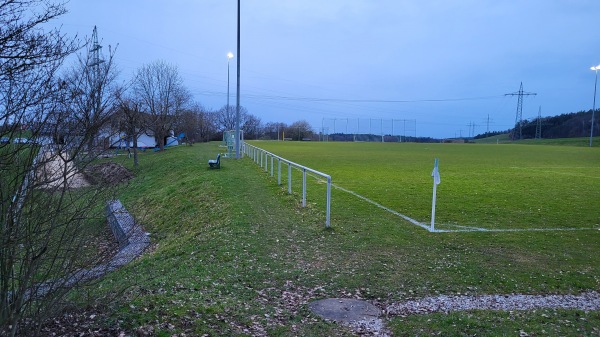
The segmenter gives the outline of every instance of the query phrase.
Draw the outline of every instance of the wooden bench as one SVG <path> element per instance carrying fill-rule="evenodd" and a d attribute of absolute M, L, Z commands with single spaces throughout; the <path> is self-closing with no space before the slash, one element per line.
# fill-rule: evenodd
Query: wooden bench
<path fill-rule="evenodd" d="M 218 154 L 216 159 L 213 160 L 213 159 L 208 160 L 209 167 L 212 169 L 213 168 L 220 169 L 220 159 L 221 155 L 219 154 Z"/>

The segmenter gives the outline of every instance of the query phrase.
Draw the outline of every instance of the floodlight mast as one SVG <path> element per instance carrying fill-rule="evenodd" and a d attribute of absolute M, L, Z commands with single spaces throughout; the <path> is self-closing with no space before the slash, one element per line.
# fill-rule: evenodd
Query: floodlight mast
<path fill-rule="evenodd" d="M 595 112 L 596 94 L 597 84 L 598 74 L 598 70 L 600 70 L 600 63 L 599 65 L 589 68 L 594 71 L 595 71 L 595 82 L 594 89 L 593 106 L 592 113 L 591 126 L 590 137 L 589 146 L 592 147 L 593 141 L 594 122 Z"/>
<path fill-rule="evenodd" d="M 236 159 L 241 159 L 240 152 L 240 0 L 237 1 L 238 6 L 237 11 L 237 86 L 236 109 L 236 117 L 235 138 Z"/>

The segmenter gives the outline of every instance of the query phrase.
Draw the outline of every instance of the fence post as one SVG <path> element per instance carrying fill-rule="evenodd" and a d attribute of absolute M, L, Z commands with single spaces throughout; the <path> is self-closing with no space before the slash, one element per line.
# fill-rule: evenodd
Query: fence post
<path fill-rule="evenodd" d="M 304 207 L 306 207 L 306 170 L 307 169 L 303 168 L 303 188 L 302 205 Z"/>
<path fill-rule="evenodd" d="M 264 170 L 268 173 L 269 169 L 268 165 L 269 155 L 271 160 L 271 176 L 274 176 L 274 160 L 277 159 L 278 165 L 278 185 L 282 186 L 282 173 L 281 171 L 282 161 L 288 164 L 288 194 L 292 194 L 292 167 L 294 166 L 302 170 L 302 207 L 306 207 L 307 191 L 307 171 L 314 173 L 322 177 L 327 179 L 326 212 L 326 228 L 330 228 L 331 220 L 331 176 L 292 162 L 270 153 L 262 149 L 248 144 L 244 144 L 248 146 L 243 148 L 243 149 L 249 157 L 253 157 L 254 161 L 262 167 L 264 162 Z M 260 154 L 260 160 L 258 157 Z"/>
<path fill-rule="evenodd" d="M 291 175 L 292 171 L 292 167 L 290 163 L 288 163 L 288 194 L 292 194 L 292 177 Z"/>
<path fill-rule="evenodd" d="M 265 153 L 265 172 L 268 172 L 268 157 L 269 155 L 266 151 Z"/>

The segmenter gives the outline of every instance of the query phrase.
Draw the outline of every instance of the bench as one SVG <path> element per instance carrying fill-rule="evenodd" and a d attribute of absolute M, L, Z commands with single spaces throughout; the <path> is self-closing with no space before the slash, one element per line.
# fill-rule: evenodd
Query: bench
<path fill-rule="evenodd" d="M 216 159 L 212 160 L 214 159 L 208 160 L 209 167 L 212 168 L 210 169 L 215 168 L 220 169 L 220 159 L 221 155 L 219 154 L 218 154 Z"/>

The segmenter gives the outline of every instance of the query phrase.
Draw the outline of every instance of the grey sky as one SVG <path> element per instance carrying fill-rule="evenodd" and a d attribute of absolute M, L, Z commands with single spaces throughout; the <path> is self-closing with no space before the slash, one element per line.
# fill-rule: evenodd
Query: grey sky
<path fill-rule="evenodd" d="M 476 123 L 475 133 L 485 132 L 488 113 L 491 120 L 490 130 L 504 130 L 514 126 L 517 98 L 503 95 L 518 91 L 521 80 L 525 90 L 538 95 L 524 99 L 523 118 L 536 118 L 540 105 L 544 116 L 592 109 L 594 74 L 589 68 L 600 63 L 600 2 L 596 0 L 422 0 L 418 1 L 390 0 L 242 0 L 241 104 L 264 122 L 279 121 L 289 123 L 302 119 L 309 121 L 317 132 L 324 124 L 333 133 L 331 121 L 336 118 L 339 132 L 345 130 L 345 118 L 360 119 L 362 133 L 368 119 L 385 119 L 385 128 L 390 128 L 390 119 L 416 119 L 416 136 L 451 137 L 469 134 L 469 123 Z M 226 104 L 227 80 L 227 52 L 236 53 L 236 22 L 237 0 L 157 0 L 99 1 L 71 0 L 67 6 L 71 12 L 56 22 L 67 32 L 89 37 L 95 24 L 104 48 L 118 44 L 116 59 L 124 80 L 129 79 L 137 68 L 158 59 L 177 65 L 196 101 L 208 108 L 218 109 Z M 231 61 L 231 104 L 235 104 L 236 58 Z"/>

